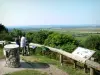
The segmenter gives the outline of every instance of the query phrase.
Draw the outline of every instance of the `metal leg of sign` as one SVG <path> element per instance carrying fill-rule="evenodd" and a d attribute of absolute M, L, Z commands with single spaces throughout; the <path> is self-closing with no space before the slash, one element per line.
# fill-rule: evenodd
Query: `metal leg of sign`
<path fill-rule="evenodd" d="M 77 65 L 77 61 L 74 60 L 74 67 L 75 69 Z"/>
<path fill-rule="evenodd" d="M 87 66 L 88 65 L 84 64 L 84 72 L 87 73 Z"/>

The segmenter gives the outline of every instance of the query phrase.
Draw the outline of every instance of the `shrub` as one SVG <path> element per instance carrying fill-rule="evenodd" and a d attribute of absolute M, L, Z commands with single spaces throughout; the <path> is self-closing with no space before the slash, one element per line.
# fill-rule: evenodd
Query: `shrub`
<path fill-rule="evenodd" d="M 84 43 L 84 45 L 85 47 L 96 51 L 96 54 L 95 52 L 94 57 L 98 60 L 96 61 L 100 62 L 100 36 L 98 35 L 91 35 L 93 36 L 89 36 Z"/>
<path fill-rule="evenodd" d="M 72 53 L 70 52 L 74 52 L 73 51 L 77 46 L 73 44 L 65 44 L 64 46 L 63 44 L 61 48 L 66 51 Z"/>
<path fill-rule="evenodd" d="M 26 33 L 26 37 L 28 41 L 28 42 L 32 42 L 34 35 L 35 37 L 34 32 L 28 32 Z"/>
<path fill-rule="evenodd" d="M 50 36 L 48 35 L 53 33 L 45 30 L 41 30 L 39 31 L 38 31 L 35 38 L 37 41 L 37 43 L 42 44 L 44 44 L 45 39 L 47 39 L 47 37 Z M 34 39 L 33 38 L 33 40 L 34 40 Z"/>
<path fill-rule="evenodd" d="M 100 51 L 98 50 L 95 51 L 97 52 L 93 55 L 96 59 L 96 61 L 100 63 Z"/>
<path fill-rule="evenodd" d="M 94 49 L 99 50 L 100 50 L 100 36 L 98 35 L 92 35 L 88 37 L 84 43 L 84 45 L 87 49 L 88 48 L 96 50 Z"/>
<path fill-rule="evenodd" d="M 44 44 L 45 39 L 47 39 L 47 38 L 51 33 L 52 35 L 52 32 L 44 30 L 39 30 L 41 31 L 33 32 L 28 32 L 26 35 L 27 39 L 35 43 Z"/>
<path fill-rule="evenodd" d="M 12 41 L 12 37 L 13 36 L 9 35 L 9 33 L 4 33 L 0 34 L 0 40 Z"/>
<path fill-rule="evenodd" d="M 65 50 L 65 51 L 72 52 L 74 48 L 75 49 L 78 45 L 78 41 L 76 40 L 75 39 L 75 38 L 69 35 L 62 34 L 56 33 L 54 33 L 50 35 L 49 36 L 45 41 L 45 45 L 46 45 L 57 48 L 61 48 Z"/>
<path fill-rule="evenodd" d="M 23 32 L 21 30 L 17 29 L 13 29 L 9 34 L 14 37 L 18 36 L 22 36 L 23 34 Z"/>
<path fill-rule="evenodd" d="M 42 55 L 43 55 L 42 50 L 42 48 L 41 47 L 37 47 L 35 50 L 35 54 Z"/>

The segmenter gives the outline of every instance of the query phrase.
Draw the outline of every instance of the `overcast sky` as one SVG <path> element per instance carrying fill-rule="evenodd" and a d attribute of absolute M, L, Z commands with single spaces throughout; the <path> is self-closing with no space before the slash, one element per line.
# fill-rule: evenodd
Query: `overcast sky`
<path fill-rule="evenodd" d="M 1 23 L 7 26 L 18 25 L 52 25 L 50 24 L 55 25 L 76 25 L 93 24 L 100 24 L 100 0 L 0 0 L 0 23 Z"/>

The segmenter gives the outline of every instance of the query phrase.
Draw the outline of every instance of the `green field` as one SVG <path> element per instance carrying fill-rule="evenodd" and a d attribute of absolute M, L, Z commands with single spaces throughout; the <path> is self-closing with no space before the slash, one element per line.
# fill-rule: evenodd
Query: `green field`
<path fill-rule="evenodd" d="M 88 36 L 95 35 L 100 35 L 100 28 L 55 28 L 53 29 L 53 28 L 48 30 L 53 31 L 64 34 L 66 34 L 74 36 L 77 40 L 81 41 L 85 41 Z"/>
<path fill-rule="evenodd" d="M 55 31 L 63 33 L 71 32 L 72 33 L 100 33 L 100 28 L 53 28 L 49 30 L 54 31 Z"/>

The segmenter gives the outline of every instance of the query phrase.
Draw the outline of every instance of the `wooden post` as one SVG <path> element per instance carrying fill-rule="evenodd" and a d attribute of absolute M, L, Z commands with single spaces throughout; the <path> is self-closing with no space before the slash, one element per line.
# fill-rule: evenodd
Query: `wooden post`
<path fill-rule="evenodd" d="M 94 75 L 94 70 L 91 66 L 90 69 L 90 75 Z M 92 61 L 94 61 L 94 58 L 89 59 Z"/>
<path fill-rule="evenodd" d="M 87 73 L 87 66 L 88 65 L 84 64 L 84 72 Z"/>
<path fill-rule="evenodd" d="M 74 67 L 75 69 L 77 65 L 77 61 L 74 60 Z"/>
<path fill-rule="evenodd" d="M 30 52 L 29 43 L 27 43 L 27 55 L 30 55 Z"/>
<path fill-rule="evenodd" d="M 94 75 L 94 69 L 92 68 L 90 68 L 90 75 Z"/>
<path fill-rule="evenodd" d="M 62 67 L 63 61 L 63 56 L 64 55 L 60 54 L 60 61 Z"/>
<path fill-rule="evenodd" d="M 3 42 L 3 46 L 4 48 L 4 44 Z"/>

